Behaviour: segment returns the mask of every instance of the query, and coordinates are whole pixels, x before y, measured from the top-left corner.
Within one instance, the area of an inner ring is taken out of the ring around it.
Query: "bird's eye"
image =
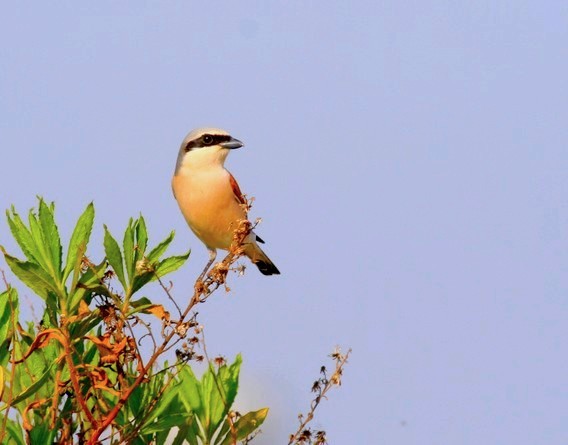
[[[210,145],[212,144],[214,139],[212,135],[207,134],[203,136],[202,140],[204,145]]]

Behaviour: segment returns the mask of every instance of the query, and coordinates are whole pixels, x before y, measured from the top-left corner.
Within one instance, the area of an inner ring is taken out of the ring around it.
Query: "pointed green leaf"
[[[63,282],[67,279],[72,270],[76,270],[77,266],[80,265],[82,257],[86,251],[87,246],[89,241],[93,226],[95,213],[93,203],[91,202],[79,218],[72,234],[69,244],[65,269],[63,277]]]
[[[156,432],[154,436],[153,437],[155,441],[155,445],[171,445],[171,439],[169,439],[170,434],[171,430],[162,430],[157,432]],[[144,445],[146,445],[147,441]]]
[[[61,279],[61,272],[62,250],[61,242],[59,232],[55,221],[53,212],[43,199],[40,198],[38,215],[42,233],[42,237],[44,241],[46,254],[49,262],[52,265],[53,275],[58,283]]]
[[[202,400],[205,414],[203,416],[199,416],[199,420],[205,432],[207,438],[211,439],[226,414],[230,407],[225,406],[223,393],[219,389],[217,377],[214,369],[211,364],[208,369],[203,375],[201,381],[201,388]]]
[[[227,418],[224,419],[226,420],[222,423],[221,428],[218,429],[217,436],[217,441],[221,441],[221,445],[227,438],[227,437],[231,437],[231,431],[230,425],[227,419]]]
[[[190,254],[190,250],[187,253],[182,255],[169,257],[161,261],[156,268],[156,274],[161,278],[168,274],[173,272],[179,269],[187,260]]]
[[[35,424],[29,433],[29,440],[31,444],[51,444],[54,440],[57,433],[57,429],[51,429],[48,422],[40,422]]]
[[[57,288],[51,276],[42,268],[36,264],[31,262],[25,262],[11,256],[4,251],[5,260],[12,271],[20,280],[37,294],[45,300],[48,300],[48,294],[50,291],[55,294],[57,294]]]
[[[123,264],[123,258],[119,246],[117,242],[112,236],[109,231],[106,225],[104,227],[105,232],[104,241],[105,254],[109,263],[116,274],[126,292],[128,288],[124,273]]]
[[[130,301],[130,305],[134,308],[138,308],[148,306],[153,305],[152,301],[148,298],[147,297],[143,297],[137,300]]]
[[[17,291],[13,288],[8,289],[0,294],[0,344],[3,344],[6,339],[12,337],[13,333],[13,328],[19,320],[19,308]]]
[[[69,313],[74,314],[78,308],[81,300],[85,300],[85,303],[90,304],[92,298],[92,294],[95,293],[109,297],[110,297],[107,287],[103,284],[103,280],[107,267],[107,263],[105,259],[99,264],[88,268],[80,277],[75,287],[70,290],[71,300],[69,307]]]
[[[136,262],[142,259],[145,253],[147,246],[148,239],[148,235],[146,225],[144,218],[141,215],[137,222],[136,229],[136,241],[137,245],[136,252]]]
[[[11,419],[4,419],[2,416],[0,422],[6,422],[6,431],[8,435],[7,445],[25,445],[25,441],[23,435],[23,429],[19,423]]]
[[[188,417],[188,413],[183,412],[181,413],[169,413],[165,416],[155,419],[147,423],[143,426],[141,430],[142,434],[147,434],[165,430],[169,430],[180,425],[182,425],[186,422]]]
[[[133,294],[139,290],[148,283],[156,279],[154,272],[144,272],[144,273],[135,277],[132,287],[132,289],[131,293]]]
[[[53,265],[49,258],[49,254],[46,249],[46,243],[44,240],[42,229],[37,217],[31,209],[28,218],[30,230],[35,247],[38,256],[36,256],[39,265],[51,276],[55,276]]]
[[[219,377],[225,392],[225,401],[230,407],[233,404],[237,394],[238,388],[240,368],[242,364],[242,357],[239,353],[236,358],[234,363],[233,363],[227,367],[223,367],[223,370],[219,369]]]
[[[136,292],[148,283],[164,276],[180,268],[185,262],[191,253],[188,250],[187,254],[179,256],[173,256],[165,259],[156,265],[153,265],[155,271],[145,271],[137,274],[134,280],[131,293],[133,294]]]
[[[216,431],[226,417],[235,399],[237,392],[240,367],[242,363],[242,358],[239,353],[236,358],[234,363],[229,366],[225,365],[221,366],[216,373],[210,367],[213,384],[212,389],[209,394],[209,406],[211,422],[210,428],[212,433]]]
[[[183,445],[186,439],[191,445],[198,445],[197,438],[197,434],[190,434],[192,431],[191,424],[192,420],[189,420],[186,424],[180,426],[176,436],[171,445]]]
[[[147,256],[148,261],[152,263],[160,259],[161,256],[163,255],[174,238],[175,233],[173,230],[167,238],[166,238],[150,251],[150,252]]]
[[[134,276],[135,266],[135,256],[134,252],[135,248],[135,227],[136,223],[130,218],[126,229],[124,234],[123,243],[123,247],[124,259],[128,280],[131,284]]]
[[[199,417],[204,416],[204,411],[202,401],[201,388],[201,384],[195,375],[191,367],[187,365],[183,365],[182,369],[179,375],[180,382],[177,386],[179,396],[189,410],[194,413]]]
[[[242,440],[251,434],[262,425],[266,418],[269,410],[268,408],[263,408],[259,410],[252,412],[252,411],[246,414],[240,418],[235,422],[234,426],[237,432],[237,440]],[[221,445],[230,445],[232,442],[232,438],[229,433]]]
[[[190,415],[188,410],[183,410],[184,406],[182,402],[178,399],[179,395],[176,391],[166,391],[157,401],[149,418],[157,419],[156,418],[169,415],[174,410],[179,413],[183,413],[186,419]],[[151,398],[154,398],[156,393],[157,395],[167,383],[162,380],[160,381],[156,381],[152,391]]]
[[[52,368],[55,362],[52,362],[47,368],[43,374],[33,383],[29,386],[21,393],[11,401],[11,404],[14,405],[26,399],[34,394],[39,391],[52,376],[51,368]]]
[[[78,282],[82,273],[83,259],[85,255],[87,246],[84,244],[80,244],[78,247],[76,252],[75,263],[72,268],[73,273],[71,282],[69,294],[72,294],[76,288]],[[64,271],[64,276],[62,281],[65,282],[68,276],[66,271]]]
[[[31,233],[24,223],[13,206],[11,210],[6,212],[9,227],[14,238],[27,258],[31,261],[38,263],[37,256],[39,256],[39,252],[37,252]]]

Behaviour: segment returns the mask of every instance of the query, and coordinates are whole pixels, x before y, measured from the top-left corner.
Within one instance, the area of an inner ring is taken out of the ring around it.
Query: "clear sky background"
[[[188,265],[172,276],[176,298],[184,302],[208,255],[187,227],[171,194],[170,180],[180,142],[191,128],[206,125],[224,127],[247,145],[231,153],[227,165],[248,195],[256,198],[253,214],[264,218],[258,232],[267,241],[266,251],[283,273],[280,277],[264,277],[252,266],[244,277],[231,277],[231,294],[219,293],[200,309],[210,352],[232,358],[238,351],[244,354],[242,401],[246,408],[272,407],[260,445],[284,443],[311,399],[310,386],[334,345],[354,348],[342,385],[322,407],[313,426],[327,430],[331,444],[462,445],[497,444],[568,444],[568,5],[560,1],[287,1],[242,1],[234,2],[3,2],[0,7],[0,208],[14,204],[22,213],[34,205],[37,193],[57,203],[57,217],[67,236],[85,204],[94,199],[97,215],[91,255],[100,258],[103,222],[119,235],[130,217],[144,213],[154,242],[176,229],[172,253],[194,249]],[[15,251],[4,218],[0,225],[0,243]],[[20,286],[22,297],[37,305],[30,291]]]

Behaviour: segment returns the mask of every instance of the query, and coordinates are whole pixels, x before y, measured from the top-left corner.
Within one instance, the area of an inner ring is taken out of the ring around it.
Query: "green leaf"
[[[144,273],[135,277],[132,287],[131,294],[133,294],[139,290],[148,283],[156,279],[154,272],[144,272]]]
[[[240,367],[242,363],[242,358],[239,353],[236,358],[234,363],[229,366],[225,365],[221,366],[216,373],[211,365],[209,371],[204,375],[203,390],[203,394],[209,394],[208,405],[210,421],[208,434],[213,434],[218,428],[226,417],[235,399],[237,393]],[[210,379],[211,383],[207,386],[211,389],[205,390],[205,380]]]
[[[142,434],[146,434],[153,433],[170,429],[186,423],[189,415],[186,411],[181,413],[169,413],[165,416],[155,419],[143,426],[141,430]]]
[[[180,398],[191,411],[201,418],[205,415],[202,399],[201,383],[199,382],[190,366],[184,364],[179,374],[180,382],[177,387]]]
[[[135,271],[135,254],[134,256],[135,242],[134,238],[135,234],[135,227],[136,223],[133,223],[133,219],[130,218],[125,232],[123,240],[123,244],[124,260],[129,283],[132,283]]]
[[[161,278],[168,274],[177,270],[186,262],[190,254],[190,250],[187,253],[182,255],[169,257],[160,262],[156,268],[155,274]]]
[[[87,246],[89,241],[93,226],[95,213],[93,203],[91,202],[79,218],[77,222],[71,237],[68,248],[66,264],[63,276],[63,281],[65,281],[71,272],[73,270],[80,266],[82,257],[86,251]]]
[[[223,420],[230,410],[230,405],[225,403],[225,397],[223,388],[221,386],[221,392],[218,385],[220,382],[216,377],[213,370],[209,373],[205,373],[203,377],[203,392],[206,401],[205,405],[208,413],[205,423],[202,423],[207,433],[207,438],[212,438],[215,432],[221,424]]]
[[[227,419],[227,418],[224,419],[226,420],[222,423],[221,428],[219,428],[216,435],[217,441],[217,442],[221,441],[220,445],[222,445],[222,442],[227,439],[227,437],[231,437],[230,431],[231,429],[230,425]]]
[[[139,290],[148,283],[164,276],[180,268],[185,262],[191,253],[188,250],[188,253],[184,255],[170,257],[164,260],[156,266],[154,271],[146,271],[136,276],[132,286],[131,294],[133,294]]]
[[[165,252],[172,241],[173,241],[175,233],[173,230],[168,237],[161,242],[155,247],[153,248],[147,256],[148,261],[151,263],[155,262],[160,259],[160,258]]]
[[[93,311],[86,316],[82,319],[78,321],[71,324],[69,329],[71,334],[72,334],[73,338],[81,338],[86,335],[94,328],[100,323],[100,313]]]
[[[81,270],[83,263],[83,258],[86,252],[86,245],[82,243],[78,248],[75,260],[75,263],[72,267],[73,274],[71,284],[69,288],[70,289],[69,294],[72,294],[75,290],[81,274],[82,270]],[[64,272],[64,277],[62,281],[64,282],[67,280],[67,276],[65,276],[66,272]]]
[[[71,296],[71,302],[69,306],[69,313],[74,314],[77,310],[82,299],[88,304],[90,304],[92,298],[92,294],[95,293],[109,297],[110,297],[107,287],[102,284],[107,265],[106,260],[103,260],[100,264],[93,267],[89,267],[81,276],[76,285],[70,292]]]
[[[28,219],[29,223],[30,230],[37,254],[36,259],[39,265],[51,276],[55,276],[53,265],[49,258],[49,254],[46,250],[46,244],[47,244],[44,240],[43,232],[40,224],[37,217],[33,212],[33,210],[30,210]]]
[[[132,309],[128,311],[127,316],[129,316],[139,312],[148,313],[147,310],[156,306],[155,304],[150,301],[147,297],[143,297],[139,299],[134,301],[130,301],[130,307],[131,305]]]
[[[153,305],[153,304],[150,299],[146,297],[139,298],[141,299],[131,301],[130,304],[133,308],[139,308],[147,306]]]
[[[155,418],[161,417],[163,415],[168,416],[171,411],[172,407],[177,407],[184,406],[182,402],[178,398],[178,394],[174,391],[166,391],[157,401],[153,411],[151,415]],[[160,392],[167,383],[163,381],[157,382],[156,386],[153,391],[153,397],[155,397],[155,394]],[[180,413],[184,413],[186,420],[190,413],[187,410],[182,412],[180,407],[176,409],[180,412]]]
[[[146,225],[144,218],[141,215],[137,222],[136,229],[136,238],[137,242],[136,257],[136,262],[142,259],[145,253],[147,246],[148,239],[148,235]]]
[[[11,339],[8,339],[1,343],[0,344],[0,366],[5,367],[7,367],[8,362],[10,357],[11,357],[11,351],[10,347],[12,342]]]
[[[21,425],[17,422],[11,419],[5,419],[4,416],[0,416],[0,424],[6,421],[6,430],[8,434],[7,439],[6,445],[25,445],[25,441],[23,435],[23,431]]]
[[[171,440],[168,440],[170,434],[170,430],[163,430],[155,433],[154,437],[153,437],[155,441],[155,445],[171,445]]]
[[[11,270],[18,278],[38,295],[46,301],[49,297],[50,290],[53,294],[57,294],[57,288],[52,278],[43,268],[36,264],[31,262],[25,262],[11,256],[4,251],[3,252],[7,263]]]
[[[3,344],[5,340],[13,336],[13,328],[19,320],[19,308],[17,291],[12,287],[0,294],[0,344]]]
[[[172,443],[172,445],[183,445],[186,439],[191,445],[198,445],[197,434],[193,433],[192,426],[195,422],[193,419],[189,419],[189,421],[184,425],[180,426],[177,434],[175,438]]]
[[[51,429],[48,422],[42,422],[35,424],[29,433],[29,440],[31,444],[52,444],[57,433],[57,429]]]
[[[221,367],[218,376],[220,380],[225,393],[225,403],[232,407],[237,394],[239,378],[240,368],[242,364],[242,357],[239,353],[236,358],[234,363],[227,367]]]
[[[128,288],[124,273],[123,264],[123,260],[121,252],[118,244],[112,236],[109,231],[106,225],[104,227],[105,232],[104,243],[105,253],[107,257],[109,263],[116,274],[126,292]]]
[[[263,408],[257,411],[252,411],[246,414],[240,418],[235,422],[234,426],[237,432],[237,440],[242,440],[251,434],[262,425],[266,418],[269,410],[268,408]],[[221,445],[230,445],[232,442],[232,438],[230,432],[225,438]]]
[[[33,262],[38,263],[37,256],[39,256],[39,252],[37,252],[31,233],[24,223],[13,206],[11,210],[6,212],[9,227],[14,238],[28,259]]]
[[[40,390],[49,380],[52,375],[51,369],[55,362],[52,362],[38,380],[37,380],[29,386],[21,393],[11,401],[11,404],[14,405],[26,399],[34,394]]]
[[[45,249],[48,260],[52,267],[53,275],[56,282],[62,281],[61,279],[62,246],[58,229],[54,217],[53,211],[47,205],[41,197],[39,200],[39,210],[38,215],[42,233],[42,238],[45,245]]]

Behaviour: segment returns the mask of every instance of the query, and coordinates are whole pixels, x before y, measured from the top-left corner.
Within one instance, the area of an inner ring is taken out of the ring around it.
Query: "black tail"
[[[245,245],[245,253],[250,259],[258,268],[260,272],[264,275],[278,275],[281,273],[256,242],[252,242]]]
[[[255,262],[255,264],[263,275],[278,275],[281,273],[280,272],[274,264],[267,258],[264,260],[260,259]]]

